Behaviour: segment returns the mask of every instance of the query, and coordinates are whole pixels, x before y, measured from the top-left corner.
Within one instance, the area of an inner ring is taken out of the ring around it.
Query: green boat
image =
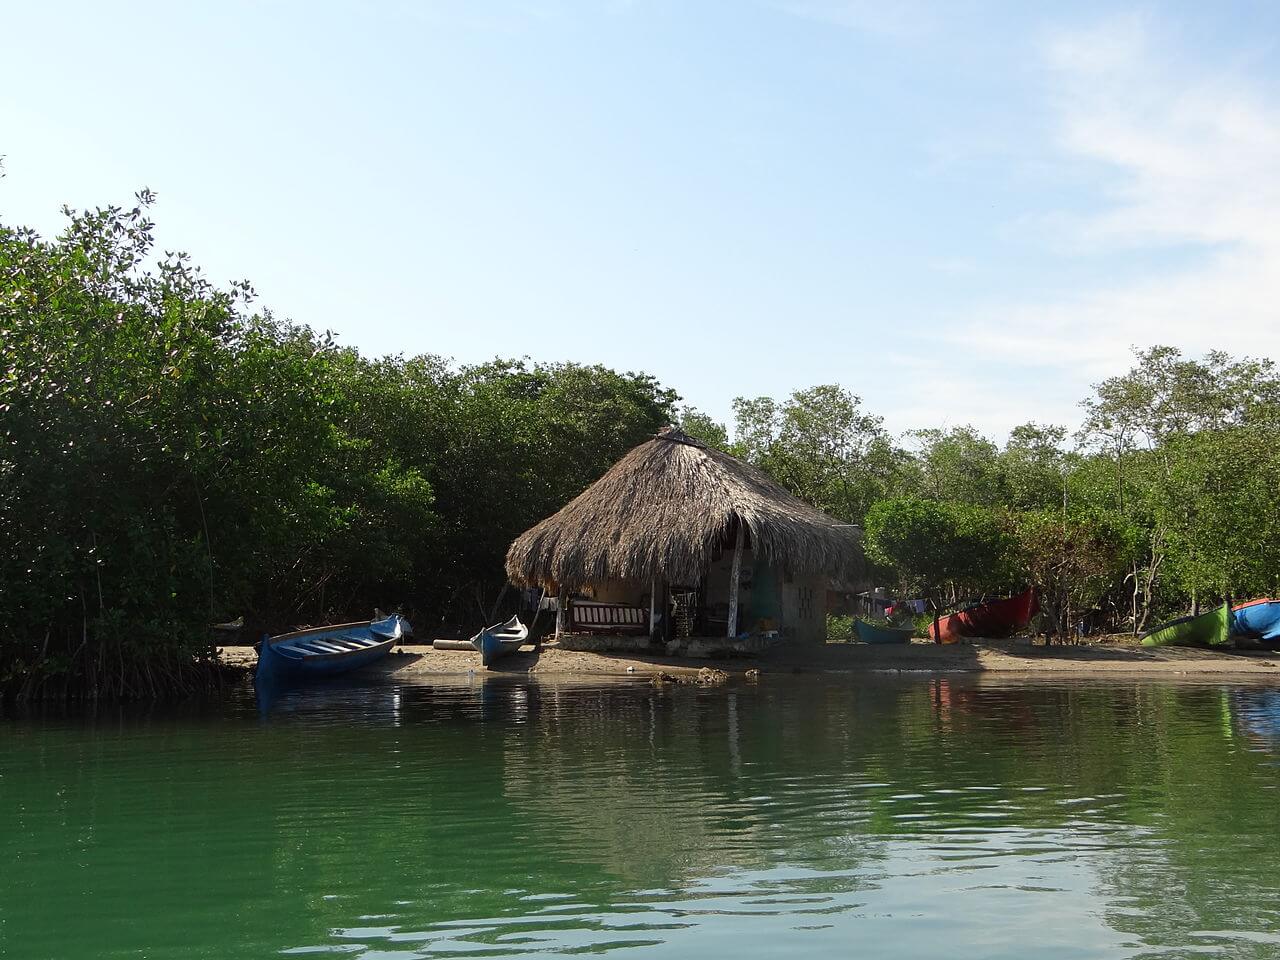
[[[859,619],[854,621],[858,637],[862,642],[870,644],[901,644],[908,643],[915,633],[915,627],[891,627],[872,624]]]
[[[1146,633],[1141,640],[1142,646],[1180,645],[1185,646],[1221,646],[1228,643],[1231,614],[1229,603],[1200,615],[1181,618],[1164,624]]]

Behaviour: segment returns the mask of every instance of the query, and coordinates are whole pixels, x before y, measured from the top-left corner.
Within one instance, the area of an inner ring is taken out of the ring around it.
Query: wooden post
[[[560,586],[557,596],[557,607],[555,627],[555,636],[558,641],[564,629],[565,623],[565,614],[566,592],[563,586]]]
[[[742,555],[744,544],[744,526],[742,521],[739,517],[738,522],[734,552],[731,568],[727,631],[727,636],[730,640],[735,637],[737,632],[738,600]]]
[[[651,578],[651,594],[649,616],[649,636],[652,641],[655,628],[655,618],[657,603],[657,577]]]

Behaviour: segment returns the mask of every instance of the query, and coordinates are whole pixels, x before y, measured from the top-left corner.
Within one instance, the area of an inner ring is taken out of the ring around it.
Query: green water
[[[448,686],[353,686],[286,696],[262,714],[248,691],[219,704],[188,708],[28,714],[0,722],[0,956],[8,958],[258,958],[296,955],[363,958],[553,956],[612,951],[628,957],[775,957],[960,958],[1280,957],[1280,690],[1207,686],[1020,686],[968,680],[826,680],[766,677],[760,685],[711,690],[481,682]]]

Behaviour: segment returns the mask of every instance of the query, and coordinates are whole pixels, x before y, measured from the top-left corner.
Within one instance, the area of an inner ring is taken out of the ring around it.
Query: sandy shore
[[[573,676],[588,678],[665,676],[675,679],[693,679],[705,668],[726,672],[731,677],[755,670],[762,675],[785,673],[983,673],[1056,679],[1097,677],[1212,678],[1246,678],[1280,683],[1280,652],[1215,651],[1173,647],[1144,648],[1131,641],[1045,647],[1022,639],[942,646],[923,641],[897,646],[872,646],[861,644],[829,644],[817,647],[778,647],[759,657],[714,660],[571,651],[548,645],[537,651],[530,648],[502,660],[492,672],[516,675]],[[407,645],[366,670],[406,679],[454,676],[482,669],[478,653],[466,651],[439,651],[425,645]],[[222,646],[222,658],[232,666],[251,666],[257,659],[251,646]]]

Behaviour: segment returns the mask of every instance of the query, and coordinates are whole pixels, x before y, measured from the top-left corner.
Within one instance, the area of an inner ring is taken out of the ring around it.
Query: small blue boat
[[[1280,601],[1269,599],[1258,599],[1232,608],[1230,629],[1231,635],[1262,641],[1280,641]]]
[[[862,642],[870,644],[908,644],[915,633],[915,627],[899,627],[883,626],[869,623],[860,619],[855,619],[855,627],[858,637]]]
[[[508,622],[484,628],[470,640],[472,646],[481,653],[482,662],[485,667],[489,667],[496,660],[518,650],[527,640],[529,628],[521,622],[517,616],[513,616]]]
[[[345,673],[363,667],[380,659],[412,632],[409,623],[397,614],[383,619],[313,628],[271,637],[264,637],[260,647],[255,683],[259,684],[323,678]]]

